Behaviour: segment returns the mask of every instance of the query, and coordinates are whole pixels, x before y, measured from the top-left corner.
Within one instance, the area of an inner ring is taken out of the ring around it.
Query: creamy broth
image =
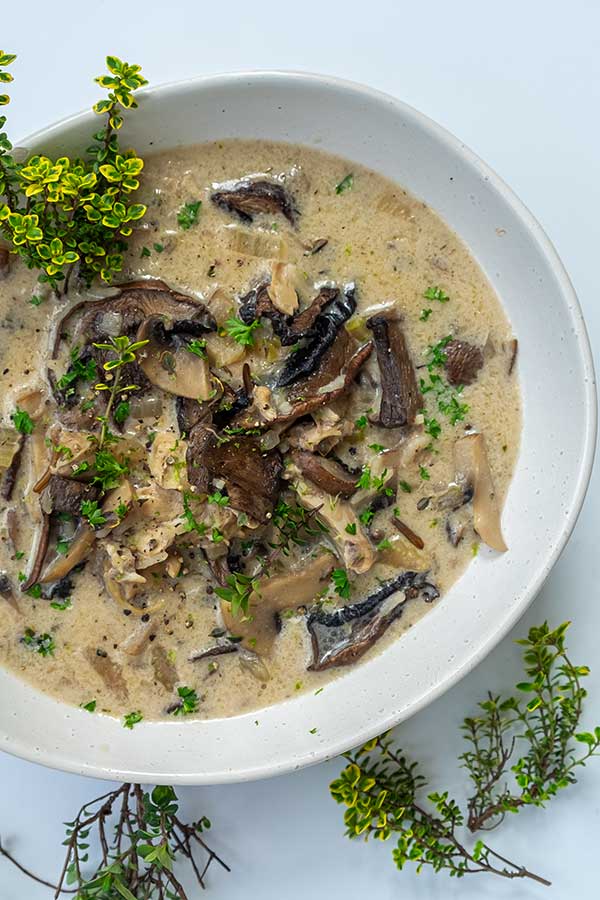
[[[255,385],[268,384],[270,373],[286,363],[297,347],[281,345],[267,316],[253,333],[253,349],[221,334],[227,319],[238,315],[241,298],[270,279],[280,310],[297,295],[304,310],[322,286],[355,287],[356,310],[342,326],[354,351],[378,336],[370,318],[382,319],[402,334],[422,396],[414,422],[387,428],[377,424],[381,401],[380,343],[364,363],[347,394],[283,427],[256,429],[284,459],[279,499],[302,509],[310,530],[283,552],[272,509],[262,524],[226,505],[193,496],[180,508],[187,491],[186,452],[190,442],[169,393],[150,389],[153,404],[136,397],[143,418],[128,417],[114,447],[130,446],[128,513],[115,531],[99,528],[92,551],[64,582],[48,582],[25,593],[18,589],[31,570],[41,520],[40,497],[32,488],[51,464],[53,474],[73,475],[72,458],[56,449],[81,427],[81,405],[58,411],[46,373],[65,374],[77,325],[69,323],[57,360],[49,362],[49,347],[59,319],[74,302],[109,296],[99,288],[72,287],[68,298],[29,302],[40,293],[34,274],[14,263],[0,286],[1,422],[9,429],[14,408],[27,408],[35,425],[26,439],[11,499],[1,501],[0,663],[40,689],[77,706],[96,701],[96,710],[119,716],[136,710],[153,719],[181,712],[178,687],[192,688],[198,696],[198,717],[231,716],[320,688],[347,669],[341,664],[315,671],[308,622],[316,607],[326,612],[364,600],[401,571],[420,571],[420,581],[436,589],[408,591],[401,608],[356,666],[397,638],[444,596],[477,552],[492,554],[474,528],[486,490],[501,506],[515,465],[520,435],[520,404],[512,329],[491,286],[462,242],[432,210],[380,175],[316,150],[284,144],[226,141],[153,155],[146,161],[141,192],[149,211],[131,239],[122,282],[151,277],[206,305],[220,329],[204,336],[212,376],[243,392],[243,363],[250,362]],[[151,519],[148,528],[161,527],[155,568],[148,564],[155,547],[133,548],[146,561],[130,569],[145,580],[142,602],[126,592],[119,575],[107,589],[108,548],[132,546],[132,537],[115,538],[128,519],[166,495],[178,493],[174,517]],[[253,578],[258,570],[269,608],[268,624],[260,631],[260,599],[253,598],[254,623],[223,614],[215,590],[225,581],[223,548],[228,548]],[[282,186],[298,213],[260,212],[247,221],[210,198],[245,177]],[[462,483],[457,475],[456,441],[483,434],[493,487]],[[470,385],[448,387],[449,369],[431,364],[430,346],[445,354],[450,336],[475,356],[477,370]],[[337,462],[336,474],[351,484],[349,497],[317,490],[305,467],[326,454]],[[295,610],[294,580],[321,564],[319,585]],[[63,559],[78,521],[65,515],[54,524],[50,541],[62,543]],[[183,204],[202,200],[197,221],[184,231],[177,218]],[[351,515],[338,538],[315,522],[340,517],[347,506]],[[305,399],[297,384],[281,390],[283,412]],[[228,479],[215,475],[209,493],[227,498]],[[350,565],[358,543],[373,562]],[[189,511],[209,529],[204,536],[190,529]],[[94,382],[78,384],[83,404],[94,395]],[[237,439],[230,424],[212,453]],[[331,570],[347,571],[350,595],[332,576]],[[370,484],[352,489],[368,464]],[[262,542],[260,553],[240,543]],[[215,655],[193,659],[216,647]],[[89,428],[96,427],[90,405]],[[213,557],[212,571],[203,552]]]

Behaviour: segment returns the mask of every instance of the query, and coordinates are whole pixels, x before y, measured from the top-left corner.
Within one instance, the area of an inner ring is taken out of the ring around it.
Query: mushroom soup
[[[517,343],[493,290],[461,241],[433,212],[400,187],[355,164],[307,148],[264,142],[226,141],[155,155],[147,161],[141,188],[150,209],[131,239],[120,285],[109,289],[72,283],[66,297],[41,296],[33,275],[0,250],[0,341],[2,365],[0,604],[0,662],[42,690],[97,712],[143,717],[232,715],[323,687],[333,676],[397,639],[427,611],[442,598],[475,554],[508,552],[500,526],[501,506],[518,455],[520,405],[515,363]]]

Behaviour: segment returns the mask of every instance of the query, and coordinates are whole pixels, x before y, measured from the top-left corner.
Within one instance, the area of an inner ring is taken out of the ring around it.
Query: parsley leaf
[[[97,701],[94,699],[84,704],[80,704],[81,708],[91,713],[95,712],[97,704]]]
[[[23,435],[28,435],[32,433],[34,428],[34,423],[30,416],[26,411],[22,410],[17,406],[15,410],[10,417],[16,430]]]
[[[423,295],[425,299],[437,301],[441,303],[445,303],[449,301],[449,297],[440,287],[436,286],[431,287],[427,288]]]
[[[123,721],[123,727],[132,730],[134,726],[143,720],[143,715],[138,711],[132,711],[124,716]]]
[[[354,182],[354,177],[353,173],[349,173],[336,185],[335,189],[335,193],[339,195],[340,194],[348,190],[352,189]]]
[[[345,526],[345,530],[348,534],[355,535],[356,535],[357,531],[357,527],[356,523],[349,523]]]
[[[243,346],[254,346],[253,332],[257,329],[261,327],[260,321],[256,320],[247,325],[240,320],[235,318],[229,318],[224,325],[224,329],[227,335],[231,337],[238,343]]]
[[[331,574],[331,578],[334,584],[335,592],[344,599],[349,599],[351,590],[351,586],[346,569],[335,569]]]
[[[182,686],[177,689],[178,694],[182,701],[174,708],[172,710],[172,715],[187,715],[192,714],[197,711],[200,702],[197,694],[195,690],[186,686]]]
[[[83,517],[87,519],[90,525],[95,528],[99,527],[106,522],[106,519],[99,507],[98,501],[84,500],[81,505],[81,513]]]
[[[196,222],[203,202],[197,201],[184,204],[180,209],[177,216],[177,221],[179,225],[183,230],[187,230],[193,226]]]
[[[30,628],[26,628],[23,636],[21,642],[40,655],[46,657],[50,655],[54,655],[55,645],[53,638],[50,634],[46,633],[37,635],[34,630]]]
[[[205,359],[207,358],[206,347],[207,343],[206,340],[193,339],[186,344],[186,349],[191,353],[201,358]]]

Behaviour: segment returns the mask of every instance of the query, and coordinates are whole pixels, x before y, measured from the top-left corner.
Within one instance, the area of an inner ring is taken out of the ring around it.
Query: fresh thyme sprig
[[[592,732],[578,732],[586,693],[580,682],[590,669],[572,664],[565,651],[564,638],[569,622],[551,630],[546,623],[530,630],[527,638],[518,642],[525,647],[524,660],[528,681],[519,683],[516,690],[531,697],[526,701],[513,697],[504,699],[490,695],[480,705],[481,715],[464,720],[463,730],[470,747],[460,758],[475,788],[467,804],[467,815],[447,793],[432,792],[423,797],[426,780],[386,734],[345,755],[349,763],[330,788],[333,798],[347,807],[344,817],[348,837],[372,836],[385,841],[394,834],[399,838],[392,855],[399,870],[412,861],[419,871],[425,866],[459,877],[481,871],[511,879],[528,878],[546,885],[550,882],[502,856],[481,839],[469,846],[462,832],[493,828],[500,824],[507,812],[516,812],[528,805],[543,806],[560,790],[576,782],[575,771],[600,751],[600,726]],[[515,749],[520,743],[527,749],[512,763]],[[508,786],[507,779],[515,781],[515,788]]]
[[[480,705],[480,716],[465,719],[462,732],[470,746],[461,758],[476,789],[468,804],[468,826],[471,831],[495,828],[507,814],[530,805],[543,807],[558,791],[576,782],[575,771],[600,751],[600,726],[593,732],[578,732],[586,692],[580,681],[589,674],[588,666],[574,666],[567,656],[564,643],[568,622],[551,631],[546,623],[530,630],[527,638],[517,642],[525,647],[524,658],[527,681],[517,684],[518,691],[530,699],[515,697],[504,699],[490,694]],[[514,752],[524,742],[527,749],[509,769]],[[515,784],[511,786],[504,779],[512,771]]]
[[[109,343],[94,343],[95,348],[111,352],[114,356],[103,364],[103,369],[113,377],[110,383],[98,383],[94,386],[96,391],[108,391],[109,395],[105,413],[98,419],[101,423],[101,431],[97,447],[101,450],[107,440],[109,433],[110,416],[118,393],[127,394],[138,389],[137,385],[131,384],[125,386],[121,384],[122,371],[123,367],[136,361],[136,352],[147,344],[148,340],[132,342],[126,335],[125,336],[111,337]]]
[[[73,267],[78,263],[81,277],[88,285],[96,275],[108,282],[122,269],[124,241],[132,232],[132,225],[144,216],[146,208],[143,204],[128,202],[139,186],[139,179],[144,163],[133,150],[121,151],[117,134],[123,123],[123,111],[137,107],[133,92],[147,83],[139,66],[126,63],[113,56],[107,56],[106,61],[109,72],[95,79],[100,86],[108,90],[108,97],[95,104],[94,112],[106,116],[106,126],[93,135],[95,143],[87,149],[87,159],[63,157],[52,159],[43,155],[35,155],[23,162],[17,162],[11,154],[12,145],[3,129],[7,117],[0,117],[0,199],[0,233],[10,241],[14,252],[21,256],[28,267],[40,270],[39,280],[66,291]],[[5,69],[17,58],[12,54],[0,53],[0,83],[9,83],[13,78]],[[4,93],[0,98],[0,105],[6,105],[10,99]]]
[[[228,872],[230,867],[206,844],[203,835],[212,825],[205,815],[191,823],[185,823],[178,817],[178,800],[172,786],[157,786],[149,793],[144,793],[140,785],[127,783],[84,805],[72,822],[67,823],[66,856],[57,886],[39,877],[23,866],[0,844],[0,853],[32,879],[54,889],[55,900],[62,893],[75,893],[77,900],[188,900],[189,896],[173,868],[182,859],[190,865],[197,885],[204,888],[206,875],[211,865],[217,863]],[[98,839],[101,854],[99,863],[87,875],[85,871],[89,858],[88,849],[94,836]],[[203,863],[198,858],[199,851],[204,857]]]

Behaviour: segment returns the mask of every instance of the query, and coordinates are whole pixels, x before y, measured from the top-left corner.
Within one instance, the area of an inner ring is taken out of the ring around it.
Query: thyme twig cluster
[[[188,895],[174,869],[176,862],[183,860],[188,863],[198,886],[204,888],[206,875],[211,865],[215,862],[228,872],[230,867],[205,843],[204,834],[212,825],[205,816],[192,823],[185,823],[179,818],[177,796],[171,786],[159,786],[146,794],[138,784],[127,783],[83,806],[74,820],[68,823],[65,844],[67,848],[64,864],[56,886],[23,868],[0,843],[0,853],[31,878],[54,889],[56,899],[63,893],[76,894],[76,900],[188,900]],[[86,875],[90,846],[93,836],[97,839],[100,849],[100,862]]]
[[[504,857],[480,838],[470,847],[463,835],[465,828],[472,833],[497,827],[508,812],[516,813],[527,805],[544,806],[560,790],[576,782],[575,771],[600,751],[600,726],[592,732],[578,732],[586,692],[580,681],[589,674],[589,668],[572,664],[565,650],[565,635],[569,622],[551,630],[546,623],[530,629],[527,639],[517,642],[523,646],[525,670],[529,680],[515,686],[520,695],[504,699],[490,694],[480,705],[480,715],[465,719],[462,728],[470,748],[460,757],[474,788],[465,814],[448,792],[423,794],[427,781],[418,771],[418,763],[409,761],[389,735],[380,736],[346,755],[348,765],[330,787],[333,798],[347,807],[344,817],[348,837],[371,836],[384,841],[397,834],[393,858],[399,870],[412,861],[420,872],[426,865],[455,877],[484,872],[507,878],[529,878],[548,886],[549,881]]]
[[[35,155],[20,163],[12,154],[12,145],[4,128],[6,117],[0,115],[0,199],[0,233],[29,267],[40,270],[39,281],[48,283],[52,289],[66,291],[73,268],[78,263],[80,276],[88,284],[97,276],[108,282],[122,269],[125,240],[132,232],[133,224],[144,216],[147,207],[129,200],[139,186],[139,179],[144,163],[133,150],[121,150],[117,134],[123,123],[123,112],[138,106],[133,93],[147,83],[139,66],[126,63],[114,56],[107,56],[108,73],[94,80],[108,92],[108,97],[95,103],[94,112],[107,118],[105,126],[94,134],[85,159],[64,156],[54,159],[41,155]],[[13,81],[12,75],[6,70],[17,57],[0,51],[0,84]],[[4,93],[0,98],[0,105],[6,105],[10,99]]]

